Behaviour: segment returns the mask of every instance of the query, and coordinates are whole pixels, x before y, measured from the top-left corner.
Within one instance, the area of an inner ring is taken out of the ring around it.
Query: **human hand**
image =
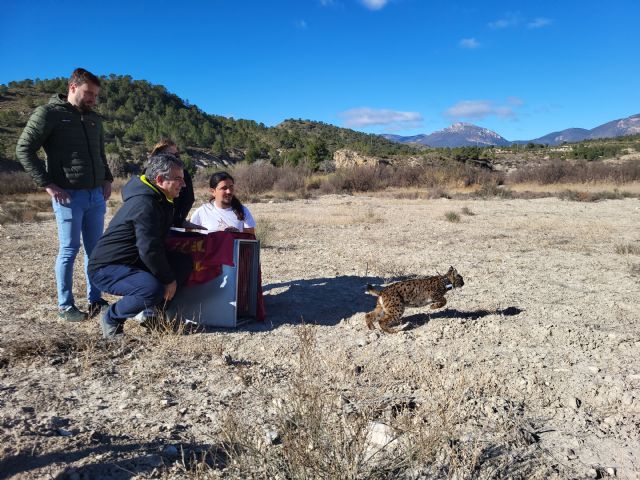
[[[187,220],[185,220],[183,224],[183,228],[188,229],[207,230],[206,228],[200,225],[196,224],[193,223]]]
[[[58,203],[63,204],[67,204],[71,202],[71,198],[69,194],[64,190],[56,185],[51,183],[45,186],[46,192]]]
[[[105,181],[103,185],[103,192],[104,200],[106,201],[110,198],[112,191],[112,187],[111,182],[107,181]]]
[[[177,286],[177,284],[175,280],[169,284],[165,285],[164,298],[165,301],[171,301],[174,296],[176,292]]]

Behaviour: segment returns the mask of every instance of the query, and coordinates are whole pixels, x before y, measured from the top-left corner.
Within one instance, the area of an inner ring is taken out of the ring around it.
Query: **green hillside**
[[[298,120],[287,120],[273,128],[251,120],[239,120],[208,114],[171,93],[162,86],[152,84],[144,80],[134,80],[129,76],[103,76],[99,104],[96,110],[103,116],[109,160],[117,173],[124,173],[127,168],[141,164],[150,148],[160,137],[173,138],[183,150],[201,159],[236,161],[241,159],[251,162],[263,158],[275,164],[307,162],[312,167],[320,167],[324,161],[329,160],[335,150],[346,147],[366,155],[390,158],[415,154],[416,148],[394,143],[375,135],[370,135],[317,122]],[[52,93],[67,93],[66,78],[48,80],[25,80],[0,86],[0,168],[5,171],[17,168],[14,150],[17,139],[34,107],[47,102]]]

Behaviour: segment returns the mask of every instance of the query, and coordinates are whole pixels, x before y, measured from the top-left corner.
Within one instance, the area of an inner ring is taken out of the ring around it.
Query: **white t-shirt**
[[[238,219],[234,211],[230,208],[225,209],[216,207],[214,203],[210,202],[203,205],[197,209],[192,216],[190,221],[205,228],[210,231],[223,231],[230,227],[234,227],[241,232],[248,228],[255,228],[256,222],[247,208],[243,205],[244,215],[244,222]]]

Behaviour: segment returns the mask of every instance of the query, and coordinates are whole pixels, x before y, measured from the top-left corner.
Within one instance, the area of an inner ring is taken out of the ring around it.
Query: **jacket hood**
[[[57,93],[52,95],[49,99],[49,104],[63,105],[68,104],[70,105],[68,101],[67,100],[67,96],[63,94]]]
[[[143,195],[151,196],[155,198],[160,201],[165,197],[159,190],[155,189],[147,183],[143,182],[140,177],[136,176],[131,178],[127,184],[123,187],[122,191],[122,195],[123,201],[126,201],[133,197]]]

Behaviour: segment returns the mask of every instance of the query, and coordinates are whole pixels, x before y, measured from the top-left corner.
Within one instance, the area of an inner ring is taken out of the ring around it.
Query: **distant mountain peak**
[[[491,146],[507,146],[513,143],[521,144],[532,143],[555,145],[565,143],[579,142],[586,139],[611,138],[620,136],[640,134],[640,113],[628,117],[611,121],[589,130],[582,128],[570,128],[550,133],[532,140],[524,140],[508,141],[493,131],[467,122],[456,122],[448,127],[431,133],[412,136],[382,135],[387,139],[401,143],[417,143],[433,147]]]

